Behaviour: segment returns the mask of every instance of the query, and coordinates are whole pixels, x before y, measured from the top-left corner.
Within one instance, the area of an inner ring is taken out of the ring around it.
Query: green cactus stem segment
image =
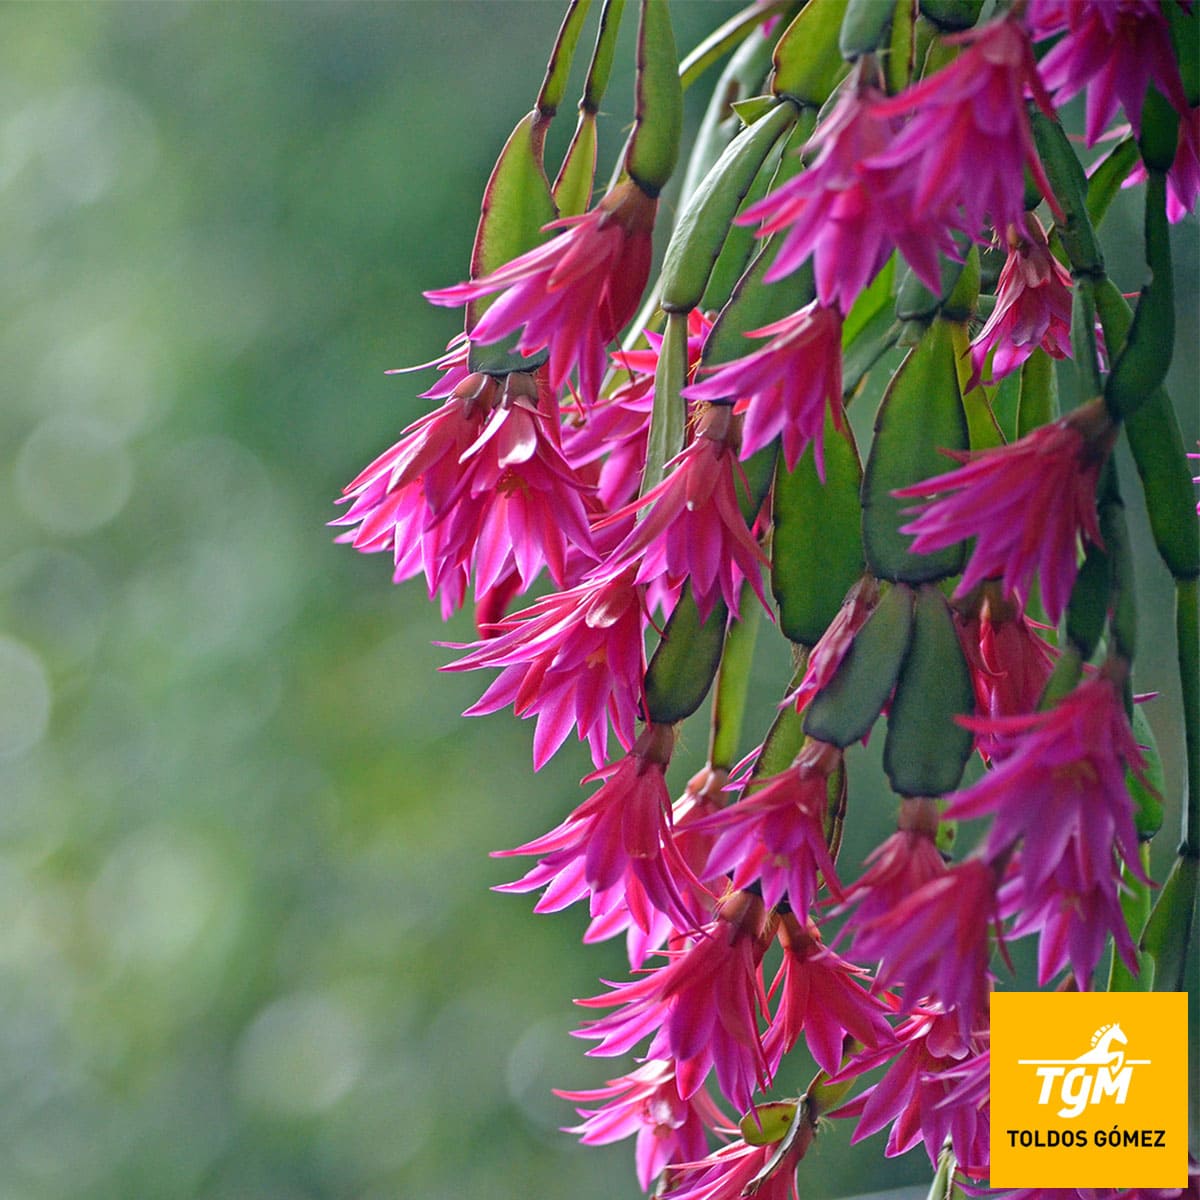
[[[667,315],[656,371],[654,395],[647,449],[647,455],[640,492],[644,495],[664,479],[665,466],[683,447],[686,412],[686,404],[681,393],[687,381],[688,359],[688,333],[686,313],[671,313]]]
[[[1147,185],[1145,217],[1146,259],[1152,277],[1143,288],[1125,344],[1116,357],[1104,391],[1105,401],[1115,419],[1125,419],[1133,415],[1163,383],[1172,358],[1175,333],[1173,276],[1166,205],[1166,178],[1163,172],[1151,168]]]
[[[667,0],[641,0],[641,16],[638,33],[635,121],[623,158],[626,171],[648,195],[656,198],[673,173],[679,154],[682,125],[682,92],[678,70],[678,60]]]
[[[770,89],[776,96],[788,96],[800,105],[819,109],[829,98],[849,67],[839,47],[839,38],[849,0],[809,0],[777,41],[774,53],[774,71]]]
[[[763,22],[793,6],[795,0],[771,0],[767,4],[752,3],[724,23],[706,37],[684,57],[679,66],[680,87],[685,91],[711,66],[724,55],[742,43],[762,26]]]
[[[548,61],[545,76],[537,98],[536,107],[539,117],[540,138],[544,138],[545,128],[555,115],[563,100],[575,52],[582,29],[591,4],[591,0],[570,0]]]
[[[1060,124],[1034,109],[1031,118],[1036,148],[1062,213],[1061,218],[1056,218],[1056,227],[1074,274],[1102,277],[1104,273],[1104,260],[1088,213],[1087,200],[1088,185],[1082,166]]]
[[[712,711],[708,759],[712,767],[726,772],[736,763],[749,690],[751,668],[761,620],[762,610],[749,583],[743,582],[739,607],[740,618],[731,624],[725,638],[724,650],[718,670]]]
[[[679,598],[650,662],[645,679],[646,713],[648,720],[669,725],[682,720],[698,710],[708,693],[721,661],[729,610],[719,597],[707,617],[702,623],[689,584]]]
[[[666,312],[687,312],[699,303],[729,232],[734,217],[771,149],[790,129],[799,114],[794,106],[784,101],[736,137],[690,197],[678,219],[666,252],[660,278],[660,304]]]

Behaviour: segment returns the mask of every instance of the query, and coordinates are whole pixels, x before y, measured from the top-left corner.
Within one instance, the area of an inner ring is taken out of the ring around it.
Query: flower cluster
[[[1128,572],[1110,461],[1126,415],[1107,406],[1091,321],[1071,323],[1077,285],[1046,222],[1064,223],[1063,172],[1039,153],[1035,123],[1058,129],[1058,107],[1086,91],[1089,144],[1122,115],[1140,136],[1158,118],[1144,96],[1153,85],[1180,124],[1166,203],[1175,220],[1200,193],[1195,110],[1188,106],[1168,23],[1157,3],[1029,0],[982,24],[881,62],[866,52],[820,100],[798,152],[768,156],[752,203],[741,152],[771,126],[752,124],[683,205],[667,256],[671,299],[644,306],[659,191],[677,150],[678,112],[662,99],[678,83],[674,65],[653,77],[665,4],[642,4],[637,117],[615,182],[590,210],[549,221],[511,261],[427,298],[465,311],[465,332],[436,363],[444,377],[427,395],[442,401],[346,487],[339,540],[392,555],[396,581],[421,574],[448,618],[474,593],[477,634],[445,669],[498,672],[467,715],[510,709],[534,720],[533,765],[538,770],[576,735],[591,751],[590,794],[551,830],[500,854],[538,860],[501,892],[538,893],[537,912],[587,905],[587,942],[625,935],[633,976],[581,1001],[588,1054],[641,1059],[601,1088],[558,1093],[578,1106],[586,1145],[635,1137],[638,1182],[665,1200],[795,1197],[795,1174],[824,1117],[857,1120],[856,1141],[886,1128],[888,1155],[951,1149],[958,1173],[978,1188],[988,1176],[989,997],[1017,939],[1037,939],[1038,984],[1091,988],[1106,946],[1134,973],[1139,963],[1122,901],[1128,888],[1149,888],[1134,793],[1152,794],[1150,760],[1131,727]],[[751,687],[748,635],[762,608],[791,640],[786,687],[765,740],[736,767],[736,742]],[[873,820],[847,783],[857,747],[886,713],[884,764],[899,811],[858,869],[840,853],[844,822]],[[477,247],[523,226],[520,186],[550,204],[542,137],[509,143],[488,189]],[[677,799],[669,777],[681,753],[677,727],[715,687],[710,755]],[[791,129],[796,55],[817,54],[787,28],[746,34],[775,39],[772,121]],[[1048,361],[1072,358],[1099,390],[1058,416]],[[864,469],[844,406],[871,385],[883,405]],[[819,1073],[778,1130],[769,1120],[772,1088],[789,1087],[806,1054]],[[980,248],[1005,250],[989,311],[977,293]],[[874,370],[901,335],[913,348],[888,385]],[[903,263],[934,298],[923,310],[892,282]],[[710,217],[726,199],[741,234]],[[1114,361],[1126,328],[1105,319]],[[950,824],[974,830],[951,855]],[[707,281],[688,292],[680,261]],[[977,782],[960,785],[972,752]],[[956,465],[936,474],[939,450]]]

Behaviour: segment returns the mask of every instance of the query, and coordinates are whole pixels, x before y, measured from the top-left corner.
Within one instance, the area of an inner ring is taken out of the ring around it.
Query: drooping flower
[[[511,704],[517,716],[537,718],[534,746],[534,769],[541,769],[575,726],[581,739],[588,740],[597,767],[606,763],[610,722],[623,749],[633,745],[636,719],[644,704],[644,632],[647,622],[646,605],[631,568],[614,575],[601,574],[567,590],[548,594],[526,609],[501,620],[486,639],[463,648],[470,652],[442,670],[453,671],[499,668],[501,673],[465,715],[489,714]]]
[[[903,986],[905,1007],[911,1010],[922,999],[932,998],[955,1015],[965,1036],[986,1009],[990,982],[988,967],[991,949],[990,933],[999,926],[996,876],[991,867],[977,858],[954,865],[901,901],[894,909],[863,921],[859,913],[852,916],[853,944],[850,953],[855,962],[878,962],[876,987]]]
[[[1126,783],[1126,771],[1143,776],[1146,764],[1129,726],[1119,688],[1107,670],[1083,682],[1048,711],[1009,717],[963,719],[965,725],[1009,741],[1011,748],[977,784],[952,795],[945,816],[960,819],[988,816],[992,820],[983,852],[987,860],[1000,865],[1019,844],[1019,884],[1006,886],[1006,909],[1017,914],[1014,936],[1040,929],[1045,942],[1044,971],[1052,973],[1069,960],[1081,987],[1086,987],[1105,939],[1111,931],[1136,972],[1136,959],[1129,938],[1120,934],[1119,857],[1137,878],[1146,881],[1139,854],[1132,801]]]
[[[767,779],[733,805],[701,821],[700,829],[717,834],[707,864],[706,874],[731,873],[734,888],[745,888],[758,884],[765,904],[774,908],[785,896],[791,909],[804,917],[813,906],[822,880],[836,898],[842,894],[826,840],[825,823],[829,780],[843,758],[838,748],[809,739],[791,767]]]
[[[1018,369],[1038,347],[1057,360],[1070,357],[1071,275],[1050,252],[1044,232],[1036,217],[1029,215],[1026,220],[1027,235],[1010,226],[1008,256],[999,278],[995,310],[971,343],[972,387],[981,379],[987,357],[992,354],[991,381],[997,381]]]
[[[824,480],[823,435],[827,406],[837,428],[843,427],[841,349],[842,314],[836,307],[825,307],[815,301],[790,316],[746,334],[750,337],[771,337],[770,343],[746,356],[721,365],[706,378],[683,389],[685,398],[695,401],[736,401],[735,412],[745,413],[740,456],[745,459],[780,435],[785,462],[793,470],[807,446],[812,442],[819,477]]]
[[[771,1163],[778,1149],[777,1143],[758,1145],[739,1140],[719,1149],[707,1158],[673,1168],[665,1191],[661,1193],[662,1200],[735,1200],[752,1195],[757,1200],[799,1200],[796,1182],[796,1165],[813,1139],[809,1126],[799,1132],[796,1141],[772,1168]]]
[[[986,579],[999,577],[1005,597],[1026,598],[1035,572],[1038,576],[1043,604],[1051,620],[1057,622],[1065,608],[1075,579],[1080,539],[1102,546],[1095,501],[1098,480],[1118,432],[1099,399],[1081,406],[1064,418],[1036,429],[1015,443],[978,453],[946,452],[963,465],[955,470],[896,491],[898,497],[936,497],[910,511],[921,514],[900,529],[914,536],[913,553],[928,553],[975,537],[975,547],[955,595],[963,596]]]
[[[741,1111],[749,1110],[755,1089],[769,1085],[769,1074],[759,1031],[759,1018],[768,1008],[759,966],[773,932],[761,899],[747,892],[733,892],[719,904],[716,919],[702,927],[690,948],[665,952],[670,960],[634,981],[615,985],[613,991],[577,1002],[587,1007],[619,1007],[617,1012],[587,1023],[576,1035],[599,1041],[589,1054],[609,1056],[625,1053],[645,1037],[652,1037],[646,1057],[674,1060],[679,1094],[684,1100],[696,1093],[714,1066],[722,1094]]]
[[[964,1034],[954,1016],[932,1010],[916,1012],[895,1030],[895,1038],[904,1048],[897,1056],[893,1045],[862,1054],[840,1074],[842,1078],[857,1076],[892,1060],[882,1079],[830,1114],[834,1117],[860,1116],[852,1140],[854,1144],[891,1123],[885,1154],[889,1157],[903,1155],[922,1140],[931,1163],[935,1166],[947,1138],[966,1169],[985,1174],[989,1158],[989,1113],[968,1090],[960,1094],[961,1103],[948,1104],[963,1065],[986,1046],[986,1026]]]
[[[469,364],[469,344],[465,333],[459,332],[448,342],[446,350],[434,359],[413,366],[386,370],[385,375],[406,374],[435,367],[442,372],[442,377],[425,392],[418,394],[423,398],[444,398],[453,395],[458,386],[472,373]]]
[[[1132,872],[1143,879],[1132,800],[1125,782],[1127,769],[1144,776],[1145,762],[1132,733],[1119,690],[1107,673],[1101,672],[1082,683],[1049,710],[1017,716],[961,719],[966,726],[1008,739],[1012,751],[971,787],[953,794],[945,815],[952,819],[992,817],[985,852],[989,861],[997,862],[1018,841],[1022,846],[1022,870],[1029,887],[1038,888],[1063,858],[1068,856],[1080,867],[1083,883],[1091,886],[1114,878],[1114,848]]]
[[[1087,93],[1086,136],[1089,147],[1099,140],[1121,104],[1135,133],[1140,134],[1142,107],[1150,82],[1182,113],[1188,109],[1165,15],[1156,0],[1106,0],[1102,3],[1079,3],[1075,0],[1029,0],[1024,22],[1038,41],[1061,33],[1065,34],[1039,62],[1041,79],[1059,107],[1086,87]]]
[[[624,903],[640,928],[649,929],[655,911],[666,914],[680,931],[695,929],[703,918],[698,900],[702,890],[670,837],[670,800],[664,777],[675,737],[670,726],[649,725],[623,760],[589,777],[606,779],[602,786],[557,827],[541,837],[511,850],[495,852],[496,856],[541,855],[541,862],[516,882],[501,886],[496,890],[521,893],[545,888],[534,911],[557,911],[588,895],[591,913],[594,917]]]
[[[623,381],[608,395],[583,412],[577,422],[569,423],[564,433],[564,452],[576,470],[601,461],[597,483],[598,496],[604,510],[612,510],[631,501],[636,495],[644,468],[656,373],[662,339],[661,335],[648,330],[642,333],[648,344],[645,349],[621,350],[613,353],[611,362]],[[698,309],[693,309],[688,316],[688,373],[690,377],[699,361],[702,345],[713,322]]]
[[[662,482],[631,504],[601,520],[600,526],[625,519],[629,513],[647,509],[633,529],[611,553],[610,563],[614,571],[638,563],[637,582],[647,582],[664,578],[673,587],[688,581],[702,619],[706,618],[717,598],[722,596],[731,613],[737,616],[742,580],[748,581],[765,609],[770,610],[763,592],[762,568],[768,562],[740,511],[737,496],[738,480],[745,481],[737,461],[738,426],[727,405],[712,405],[698,417],[694,440],[668,464],[668,473]]]
[[[462,475],[459,459],[475,443],[498,397],[498,384],[489,376],[475,373],[460,381],[445,404],[409,426],[396,444],[374,461],[345,488],[342,503],[349,503],[349,510],[330,524],[357,527],[337,538],[364,552],[392,552],[395,566],[393,579],[399,583],[424,569],[431,596],[442,591],[444,617],[461,605],[467,577],[464,564],[441,550],[445,532],[438,519],[448,511]]]
[[[948,869],[935,843],[939,815],[935,802],[926,798],[904,798],[901,803],[900,828],[866,857],[867,871],[846,888],[844,908],[854,910],[853,922],[868,924],[894,910],[906,899],[930,882],[944,875]]]
[[[798,920],[794,914],[786,914],[781,918],[779,934],[785,952],[769,995],[779,994],[779,1004],[764,1039],[764,1048],[771,1073],[776,1072],[784,1055],[794,1047],[801,1034],[818,1066],[832,1076],[840,1070],[846,1036],[871,1049],[893,1041],[884,1004],[863,985],[871,982],[868,973],[843,959],[823,944],[814,924]]]
[[[400,441],[361,473],[344,491],[350,509],[332,524],[358,526],[357,530],[340,538],[365,552],[392,551],[397,581],[424,569],[431,595],[442,590],[444,610],[461,604],[466,579],[473,574],[477,593],[487,593],[515,571],[522,587],[527,589],[545,565],[560,587],[567,583],[567,559],[571,549],[594,561],[583,483],[574,475],[559,449],[557,417],[550,414],[534,376],[514,372],[500,381],[478,373],[463,379],[444,406],[410,426]]]
[[[955,612],[955,624],[972,679],[977,715],[988,717],[1003,717],[1027,714],[1036,708],[1053,670],[1056,652],[1037,632],[1037,627],[1016,604],[1000,595],[995,584],[984,584],[973,612]],[[976,746],[988,761],[1003,756],[1012,748],[1009,739],[976,728]]]
[[[810,165],[748,209],[737,219],[740,224],[762,223],[760,238],[787,231],[765,279],[769,283],[787,276],[812,256],[819,304],[846,312],[898,245],[918,275],[932,288],[938,288],[938,251],[954,253],[953,243],[945,227],[919,210],[904,211],[888,202],[877,176],[866,165],[874,156],[886,150],[900,122],[880,109],[885,94],[866,82],[861,72],[848,83],[831,112],[820,123],[804,149]]]
[[[1090,985],[1093,974],[1111,939],[1113,946],[1132,973],[1138,973],[1137,955],[1116,886],[1111,882],[1089,884],[1084,881],[1080,867],[1070,855],[1063,857],[1038,887],[1032,887],[1021,871],[1022,852],[1018,850],[1009,864],[1008,878],[999,895],[1002,916],[1011,922],[1007,930],[1010,940],[1036,935],[1038,939],[1038,984],[1044,986],[1066,969],[1071,969],[1077,987],[1085,991]]]
[[[1035,148],[1024,96],[1029,92],[1047,117],[1054,115],[1050,98],[1041,82],[1028,37],[1016,20],[1000,19],[948,39],[967,45],[955,61],[878,106],[881,116],[914,115],[885,149],[871,157],[866,168],[890,173],[883,186],[888,200],[905,211],[936,212],[947,223],[978,239],[987,217],[997,230],[1025,227],[1024,176],[1025,168],[1057,214],[1057,204]]]
[[[566,1100],[587,1105],[604,1102],[600,1108],[579,1108],[583,1123],[566,1131],[579,1134],[583,1145],[605,1145],[636,1134],[636,1164],[639,1183],[645,1192],[666,1166],[703,1158],[708,1149],[706,1130],[729,1127],[730,1122],[703,1087],[686,1100],[680,1098],[672,1063],[653,1059],[627,1074],[609,1082],[606,1087],[581,1091],[555,1090],[555,1094]]]
[[[556,394],[574,368],[579,370],[579,391],[586,404],[596,400],[607,361],[607,347],[635,312],[648,278],[651,260],[651,237],[657,205],[632,179],[617,185],[589,213],[552,222],[544,228],[567,231],[527,252],[483,278],[424,294],[435,304],[454,307],[500,293],[469,332],[472,340],[483,344],[496,342],[524,327],[516,349],[527,356],[548,348],[550,383]]]

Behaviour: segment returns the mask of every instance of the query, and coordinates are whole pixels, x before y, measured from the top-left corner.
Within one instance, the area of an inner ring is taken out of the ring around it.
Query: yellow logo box
[[[1171,1188],[1187,1186],[1187,1065],[1189,1053],[1186,993],[999,993],[991,996],[991,1186],[1003,1188],[1050,1187]]]

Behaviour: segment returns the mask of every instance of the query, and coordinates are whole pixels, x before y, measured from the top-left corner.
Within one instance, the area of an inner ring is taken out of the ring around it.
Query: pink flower
[[[1025,228],[1024,171],[1027,167],[1040,191],[1057,212],[1056,201],[1037,154],[1025,102],[1027,90],[1048,116],[1054,115],[1050,99],[1040,80],[1027,35],[1014,20],[1002,19],[953,37],[968,48],[947,66],[877,107],[882,117],[914,112],[914,116],[886,148],[868,160],[867,169],[892,171],[885,187],[888,201],[909,212],[936,213],[974,238],[979,236],[987,216],[996,229]]]
[[[515,566],[523,588],[529,588],[544,564],[560,588],[568,583],[567,557],[572,548],[590,560],[595,558],[584,499],[584,487],[560,452],[557,412],[549,413],[550,399],[540,396],[531,376],[521,374],[506,375],[499,402],[478,439],[459,457],[463,475],[438,519],[448,523],[459,561],[472,560],[477,592],[489,590]]]
[[[1200,194],[1200,106],[1185,110],[1180,116],[1177,150],[1175,159],[1167,174],[1167,214],[1170,222],[1177,223],[1194,210]]]
[[[370,465],[345,490],[351,508],[333,524],[359,526],[356,532],[342,537],[364,552],[392,551],[397,581],[424,569],[431,594],[443,590],[443,609],[458,607],[471,572],[479,595],[490,591],[515,571],[526,589],[545,565],[560,587],[566,583],[568,552],[573,551],[595,560],[581,480],[576,478],[558,448],[558,422],[544,411],[547,402],[532,376],[513,372],[502,383],[480,373],[466,377],[443,407],[409,427],[401,441]]]
[[[707,767],[690,780],[685,791],[672,807],[671,834],[675,848],[688,868],[710,895],[721,895],[728,887],[727,879],[707,873],[706,865],[714,838],[712,833],[700,827],[704,818],[721,808],[721,792],[727,779],[726,771]],[[654,910],[646,930],[637,924],[625,903],[593,918],[583,939],[585,943],[595,943],[625,933],[630,968],[640,968],[649,955],[663,946],[673,936],[677,938],[679,933],[667,914]]]
[[[387,551],[393,553],[396,583],[424,569],[431,595],[443,591],[443,617],[461,605],[467,575],[464,565],[442,550],[443,532],[438,519],[449,511],[462,475],[460,459],[476,441],[497,399],[497,384],[493,378],[476,373],[461,381],[445,404],[408,427],[398,442],[374,461],[345,488],[342,503],[349,503],[348,511],[330,524],[358,527],[337,538],[366,553]]]
[[[601,520],[600,527],[624,519],[632,512],[649,509],[613,552],[609,560],[614,571],[638,563],[637,581],[646,583],[664,577],[671,588],[688,581],[702,619],[706,618],[719,595],[723,597],[731,613],[737,615],[742,580],[749,581],[764,608],[770,611],[763,592],[762,569],[768,560],[750,532],[737,503],[736,480],[742,476],[737,461],[737,427],[727,406],[711,406],[699,418],[694,440],[668,464],[670,471],[661,483],[634,502]]]
[[[588,1054],[605,1056],[623,1054],[648,1035],[653,1037],[646,1057],[674,1060],[679,1094],[685,1100],[697,1092],[714,1065],[722,1093],[741,1111],[749,1110],[754,1090],[768,1085],[769,1075],[759,1032],[759,1017],[767,1008],[759,967],[772,933],[761,899],[746,892],[733,893],[719,904],[717,919],[702,927],[690,949],[668,952],[669,963],[650,971],[637,981],[615,985],[612,992],[577,1002],[588,1007],[620,1007],[618,1011],[587,1024],[577,1035],[600,1042]]]
[[[1008,936],[1014,939],[1036,934],[1038,938],[1038,984],[1044,986],[1069,967],[1080,990],[1090,990],[1092,976],[1111,939],[1117,952],[1135,975],[1138,971],[1137,955],[1116,888],[1110,881],[1090,885],[1083,880],[1081,869],[1071,856],[1064,857],[1038,887],[1031,887],[1021,868],[1022,853],[1018,851],[1010,863],[1009,878],[999,893],[1002,916],[1012,919]]]
[[[880,109],[884,94],[859,79],[846,87],[830,114],[820,123],[804,149],[810,166],[748,209],[737,220],[744,225],[761,221],[760,238],[788,230],[766,278],[768,284],[793,272],[812,256],[819,304],[848,312],[856,298],[883,266],[898,244],[920,277],[937,289],[939,274],[937,251],[953,252],[953,244],[944,227],[915,210],[905,212],[888,203],[877,178],[864,164],[887,148],[898,122]]]
[[[745,414],[740,457],[745,459],[781,434],[786,466],[792,470],[811,441],[819,475],[824,480],[823,441],[826,407],[830,408],[837,429],[843,424],[841,352],[842,315],[837,309],[814,302],[789,317],[752,331],[747,336],[773,338],[767,345],[742,358],[721,365],[705,379],[684,389],[685,398],[696,401],[738,401],[734,411]]]
[[[664,778],[675,735],[670,727],[651,725],[641,734],[630,755],[588,779],[607,777],[603,785],[562,823],[542,837],[511,850],[494,852],[499,857],[530,854],[543,856],[541,862],[518,881],[497,888],[501,891],[526,892],[546,888],[534,911],[557,911],[590,894],[590,911],[594,917],[624,903],[640,928],[649,929],[655,911],[667,914],[679,930],[693,930],[700,921],[698,896],[703,892],[676,848],[670,834],[670,801]]]
[[[1118,854],[1137,879],[1147,880],[1140,862],[1132,801],[1126,785],[1127,770],[1143,777],[1146,765],[1129,726],[1118,684],[1104,672],[1085,681],[1048,711],[1013,717],[963,719],[971,728],[1006,739],[1012,749],[976,785],[952,795],[945,816],[954,819],[992,817],[984,853],[988,861],[1002,865],[1017,845],[1020,887],[1011,882],[1005,888],[1005,911],[1018,914],[1014,937],[1039,929],[1042,937],[1042,974],[1045,980],[1069,961],[1082,988],[1086,988],[1107,934],[1111,933],[1134,971],[1137,961],[1120,913]]]
[[[955,595],[963,596],[987,578],[999,577],[1005,597],[1026,597],[1035,571],[1039,577],[1042,599],[1050,620],[1057,622],[1067,604],[1076,575],[1079,539],[1102,545],[1094,498],[1100,473],[1118,432],[1104,411],[1102,400],[1087,403],[1058,421],[1037,428],[1016,443],[975,454],[946,452],[964,466],[893,493],[901,497],[945,495],[910,510],[921,514],[900,530],[915,535],[911,551],[925,554],[975,537],[975,548]]]
[[[814,925],[803,923],[790,913],[781,918],[780,936],[785,952],[770,994],[780,993],[779,1006],[763,1041],[770,1071],[776,1072],[783,1057],[794,1047],[803,1031],[808,1049],[820,1068],[832,1076],[840,1070],[845,1039],[851,1037],[871,1049],[893,1041],[884,1005],[862,985],[871,979],[865,971],[850,964],[823,945]]]
[[[935,1164],[948,1137],[965,1168],[984,1174],[989,1160],[989,1132],[988,1109],[978,1107],[974,1096],[967,1090],[964,1103],[946,1103],[955,1090],[957,1076],[966,1062],[984,1047],[978,1030],[964,1036],[953,1016],[929,1011],[914,1014],[894,1032],[903,1049],[897,1057],[893,1046],[863,1053],[841,1076],[857,1076],[894,1058],[883,1078],[833,1113],[833,1117],[860,1116],[852,1141],[858,1142],[891,1123],[886,1152],[889,1157],[904,1154],[922,1140],[931,1163]]]
[[[1087,89],[1086,137],[1089,147],[1099,139],[1121,103],[1135,132],[1140,134],[1141,109],[1150,82],[1182,113],[1188,109],[1165,15],[1156,0],[1105,0],[1086,4],[1075,0],[1030,0],[1024,20],[1037,41],[1066,30],[1065,36],[1042,58],[1038,68],[1045,87],[1054,93],[1054,103],[1060,106],[1083,89]]]
[[[755,1145],[740,1141],[722,1147],[706,1159],[673,1168],[666,1190],[661,1193],[662,1200],[735,1200],[752,1195],[755,1200],[800,1200],[796,1185],[796,1165],[813,1140],[808,1126],[797,1134],[797,1141],[765,1178],[761,1178],[778,1150],[778,1144]]]
[[[906,1007],[912,1009],[920,999],[932,997],[955,1014],[965,1035],[986,1009],[989,986],[990,930],[998,928],[997,881],[991,866],[971,858],[947,870],[901,901],[895,909],[864,920],[859,912],[850,919],[855,934],[851,954],[856,961],[878,961],[876,987],[903,986]]]
[[[854,638],[870,616],[879,600],[878,582],[872,575],[865,575],[852,586],[834,619],[811,651],[804,676],[799,686],[783,700],[782,706],[793,702],[797,712],[802,711],[811,701],[833,678],[853,643]]]
[[[586,1104],[607,1101],[600,1109],[579,1108],[583,1123],[566,1131],[579,1134],[583,1145],[605,1145],[636,1134],[636,1166],[640,1185],[645,1192],[666,1166],[704,1157],[708,1149],[706,1130],[728,1127],[729,1121],[703,1088],[684,1101],[679,1096],[672,1063],[653,1059],[625,1076],[609,1081],[607,1087],[583,1091],[555,1090],[555,1094],[567,1100]]]
[[[644,468],[655,377],[662,338],[651,330],[643,334],[649,344],[647,349],[614,352],[612,356],[614,367],[626,379],[610,395],[598,401],[582,414],[579,422],[565,431],[564,448],[568,459],[577,469],[602,459],[598,483],[598,495],[604,510],[613,509],[627,503],[636,496]],[[688,314],[688,359],[690,376],[699,360],[702,346],[712,322],[697,309]]]
[[[1057,360],[1070,357],[1071,275],[1051,254],[1042,227],[1032,214],[1025,220],[1029,235],[1024,237],[1014,226],[1009,229],[1009,253],[999,279],[996,306],[991,316],[971,343],[972,387],[980,381],[988,355],[994,351],[991,367],[991,381],[999,380],[1020,367],[1038,347]]]
[[[427,391],[419,394],[422,398],[444,398],[453,394],[459,386],[471,373],[468,363],[469,344],[465,333],[458,333],[450,340],[444,353],[429,361],[409,367],[388,369],[385,374],[405,374],[434,367],[443,372],[442,378]]]
[[[468,333],[474,342],[496,343],[524,326],[517,348],[526,356],[549,347],[550,386],[557,392],[573,369],[578,368],[580,393],[587,404],[596,399],[606,364],[607,346],[635,313],[648,277],[651,259],[651,236],[657,205],[632,179],[615,187],[590,213],[551,222],[545,229],[564,229],[568,232],[532,249],[483,278],[424,294],[434,304],[455,307],[501,292]]]
[[[971,674],[978,714],[985,717],[1004,717],[1026,714],[1036,709],[1054,666],[1056,651],[1037,633],[1035,624],[1011,602],[989,592],[985,584],[985,595],[977,613],[969,616],[956,613],[956,628]],[[1002,756],[1011,749],[1011,742],[1003,737],[976,729],[977,747],[987,760]]]
[[[1089,887],[1109,881],[1116,892],[1115,849],[1134,873],[1143,880],[1132,802],[1126,783],[1127,769],[1144,778],[1145,762],[1131,732],[1118,686],[1103,672],[1086,680],[1049,710],[1020,716],[961,719],[967,727],[1006,738],[1012,750],[974,785],[952,795],[945,815],[951,819],[992,818],[985,850],[988,861],[997,862],[1019,841],[1022,846],[1022,871],[1029,888],[1038,889],[1066,856],[1079,866],[1082,882]]]
[[[935,843],[940,814],[934,801],[926,798],[904,798],[901,802],[899,829],[867,856],[866,863],[869,869],[846,889],[844,909],[855,908],[854,920],[865,924],[893,910],[905,899],[927,883],[945,874],[947,867]]]
[[[733,887],[741,889],[759,883],[765,905],[775,907],[785,896],[791,910],[805,917],[813,906],[822,880],[838,898],[842,893],[826,841],[825,824],[829,778],[841,763],[842,753],[835,747],[809,740],[789,769],[764,781],[735,804],[701,821],[700,829],[718,834],[706,867],[707,876],[732,872]]]
[[[554,592],[490,628],[491,637],[463,648],[471,652],[442,670],[453,671],[500,668],[501,674],[465,715],[487,714],[511,704],[517,716],[537,716],[533,763],[537,770],[557,751],[573,726],[588,741],[597,767],[606,762],[609,722],[625,750],[633,744],[635,722],[644,702],[644,638],[647,616],[641,588],[633,582],[632,568],[619,574],[597,576],[563,592]]]

